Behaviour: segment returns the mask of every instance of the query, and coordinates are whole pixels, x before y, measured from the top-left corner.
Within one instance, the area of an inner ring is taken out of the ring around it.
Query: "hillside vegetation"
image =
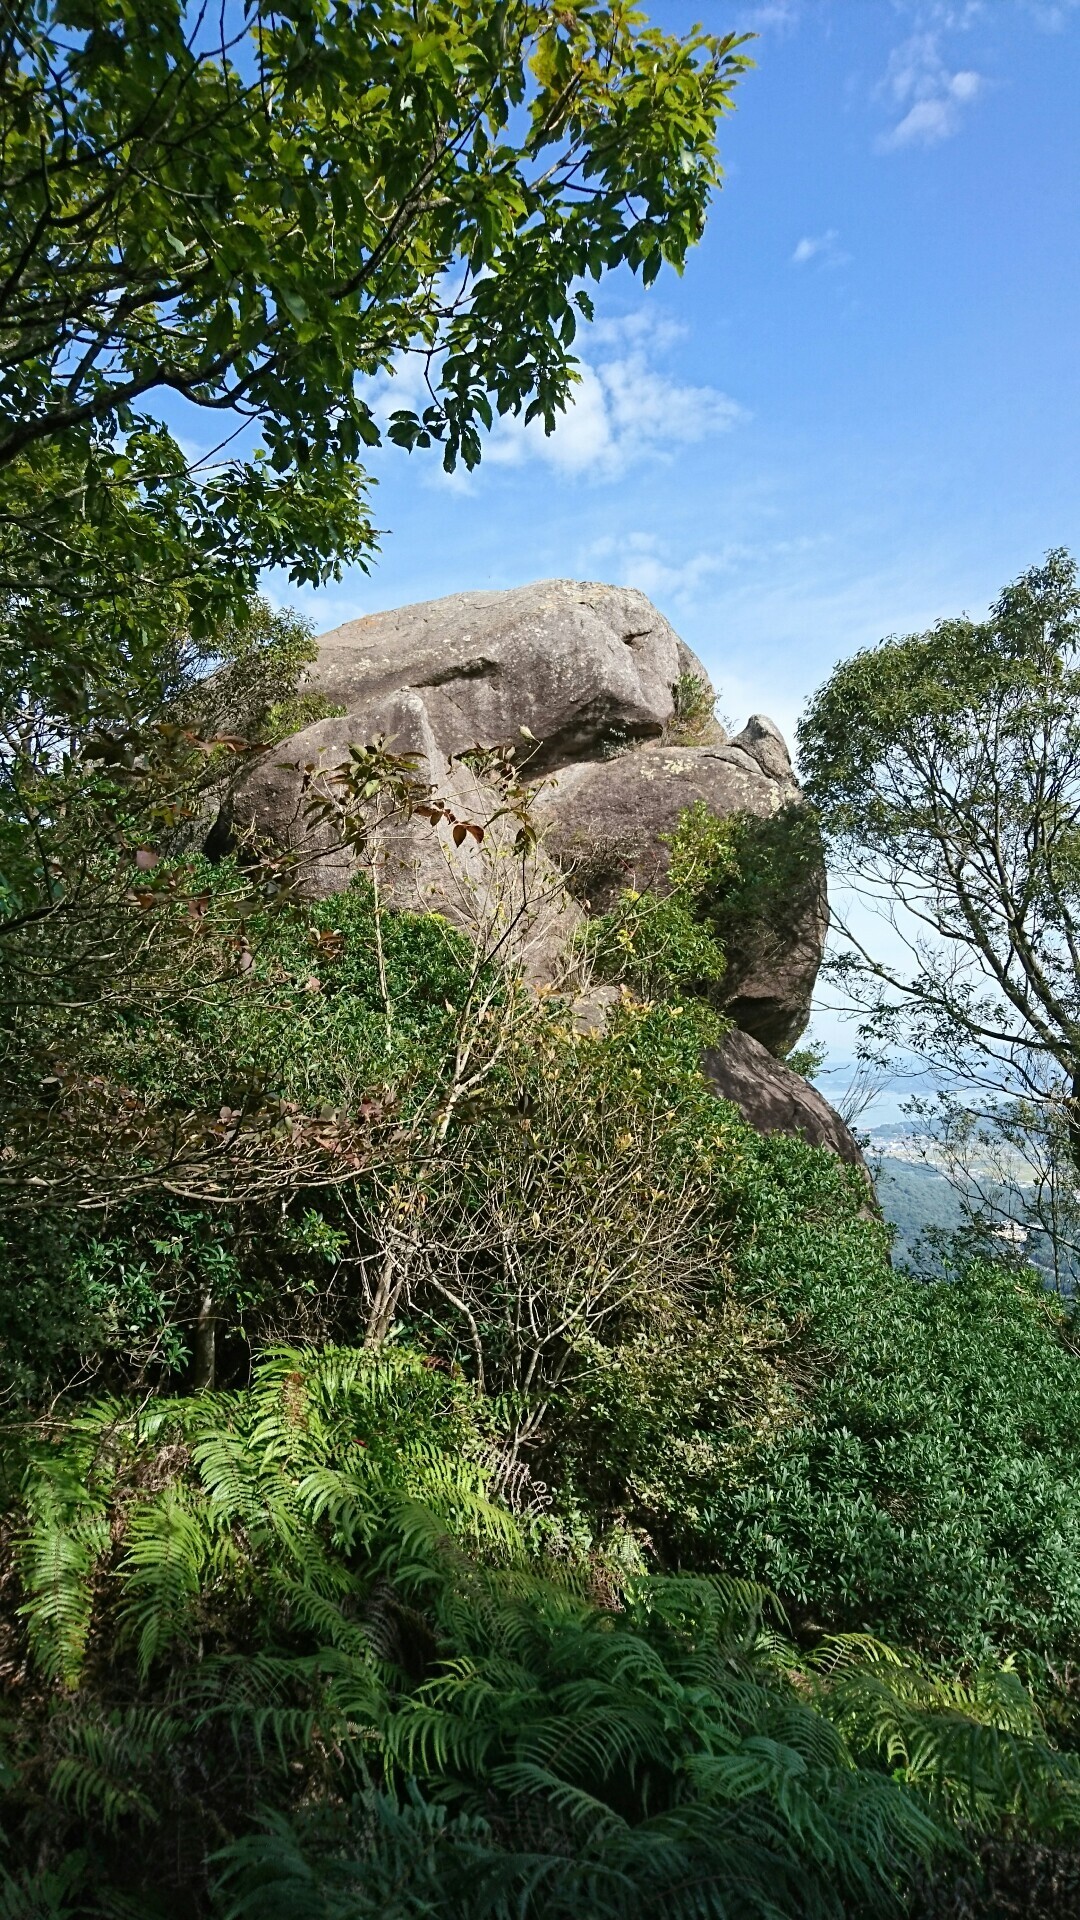
[[[724,1041],[721,983],[782,943],[792,899],[807,909],[795,1025],[821,951],[821,834],[878,826],[871,740],[855,736],[850,676],[818,713],[812,813],[768,728],[728,752],[783,763],[753,819],[686,807],[671,826],[668,893],[625,887],[590,921],[560,977],[527,983],[504,924],[474,943],[439,915],[389,911],[377,852],[396,824],[524,876],[543,854],[517,738],[457,754],[503,835],[445,805],[412,756],[382,734],[347,741],[337,766],[293,766],[299,816],[348,854],[349,882],[231,819],[228,805],[273,747],[345,714],[302,679],[317,650],[303,623],[256,597],[268,568],[312,586],[370,562],[377,542],[361,455],[381,439],[371,383],[419,355],[427,398],[390,416],[389,439],[473,466],[496,415],[553,425],[573,390],[575,337],[594,311],[586,282],[683,266],[721,181],[716,132],[749,62],[739,36],[668,32],[591,0],[286,1],[211,14],[165,0],[11,0],[0,24],[0,1855],[0,1920],[584,1920],[925,1920],[1076,1911],[1080,1826],[1075,1660],[1080,1614],[1080,1365],[1073,1317],[1025,1268],[972,1258],[929,1284],[900,1273],[861,1171],[789,1134],[761,1135],[705,1085],[701,1055]],[[978,636],[984,682],[1002,659],[1024,737],[1033,679],[1071,689],[1013,625]],[[1076,1070],[1068,923],[1053,949],[1059,1022],[1039,1042],[1058,1075]],[[1059,817],[1036,918],[1075,895],[1075,831]],[[693,673],[664,706],[685,756],[713,723]],[[1075,1093],[1054,1082],[1056,1141],[1077,1152]],[[951,628],[937,651],[951,673],[973,648]],[[907,729],[911,674],[882,683]]]
[[[23,1186],[6,1208],[5,1372],[20,1396],[5,1444],[6,1912],[241,1912],[562,1913],[689,1913],[897,1913],[981,1833],[1069,1837],[1080,1812],[1066,1701],[1080,1606],[1080,1380],[1067,1319],[1029,1277],[982,1267],[934,1287],[895,1273],[858,1174],[793,1138],[759,1136],[702,1083],[697,1062],[717,1017],[688,998],[627,999],[602,1036],[577,1034],[565,1001],[526,994],[435,918],[381,915],[366,882],[320,906],[244,904],[247,964],[237,971],[233,914],[243,876],[190,860],[154,868],[154,903],[119,903],[172,957],[149,1024],[126,997],[148,991],[146,942],[82,1029],[63,1021],[83,1085],[105,1077],[141,1115],[130,1162],[137,1169],[178,1115],[214,1116],[254,1084],[228,1205],[210,1194],[201,1132],[193,1167],[91,1208]],[[37,1163],[66,1152],[80,1119],[74,1064],[37,1122]],[[24,980],[59,963],[52,927],[19,943]],[[191,895],[212,894],[194,931]]]

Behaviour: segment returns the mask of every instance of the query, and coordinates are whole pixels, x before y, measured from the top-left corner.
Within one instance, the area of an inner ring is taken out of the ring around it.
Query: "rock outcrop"
[[[824,1147],[860,1170],[869,1183],[869,1176],[861,1150],[847,1125],[816,1089],[746,1033],[732,1028],[719,1047],[706,1050],[702,1064],[705,1079],[714,1092],[738,1106],[748,1121],[760,1132],[799,1135],[813,1145]]]
[[[388,749],[401,758],[411,757],[411,771],[447,812],[435,826],[425,816],[393,814],[380,826],[375,843],[375,869],[387,903],[404,910],[437,912],[488,949],[509,932],[515,957],[531,980],[550,978],[583,915],[566,891],[563,876],[539,846],[522,862],[515,850],[516,822],[499,817],[500,797],[465,761],[449,761],[441,740],[436,738],[422,692],[406,685],[359,702],[343,715],[321,720],[286,740],[256,763],[229,801],[229,819],[214,831],[216,845],[248,835],[295,853],[301,861],[299,886],[311,897],[339,892],[355,875],[360,864],[354,846],[327,820],[312,824],[311,805],[336,794],[330,773],[348,760],[350,747],[384,738]],[[456,842],[454,826],[462,820],[485,830],[482,845],[470,832]]]
[[[432,736],[444,758],[475,746],[511,741],[525,725],[540,744],[529,768],[536,775],[601,755],[611,745],[659,738],[674,712],[673,688],[683,674],[705,671],[657,609],[637,590],[555,579],[505,591],[468,592],[359,618],[326,633],[304,686],[345,707],[354,726],[406,689],[419,700]]]
[[[305,853],[305,884],[313,894],[338,891],[356,870],[356,855],[327,818],[312,825],[311,798],[333,790],[325,775],[348,758],[350,748],[382,737],[393,753],[413,756],[413,768],[449,811],[435,827],[423,817],[390,819],[378,835],[377,875],[392,905],[436,911],[489,944],[502,937],[534,980],[551,979],[585,913],[608,905],[626,885],[664,889],[669,859],[667,840],[684,809],[701,801],[715,814],[775,823],[781,839],[800,816],[801,797],[784,741],[773,723],[757,715],[731,740],[712,718],[706,670],[644,594],[631,589],[556,579],[503,592],[463,593],[350,621],[324,636],[302,688],[345,710],[308,727],[265,755],[245,775],[215,836],[218,846],[247,833]],[[713,1066],[754,1124],[803,1132],[851,1158],[852,1138],[816,1093],[769,1055],[790,1047],[805,1025],[828,922],[823,870],[811,860],[811,883],[784,895],[781,926],[727,939],[726,1010],[740,1027]],[[470,752],[515,743],[529,782],[539,785],[534,807],[541,843],[523,858],[514,820]],[[482,848],[473,834],[453,831],[462,820],[485,828]],[[696,712],[686,724],[687,691]]]
[[[746,813],[766,822],[799,803],[800,796],[783,739],[772,723],[758,715],[731,741],[699,746],[650,743],[602,761],[580,762],[556,773],[540,796],[536,812],[546,827],[545,844],[579,897],[585,896],[594,911],[610,905],[622,888],[663,889],[669,865],[669,840],[683,811],[699,801],[720,817]],[[782,938],[762,923],[749,938],[736,935],[727,942],[726,1005],[738,1024],[775,1051],[787,1050],[805,1028],[828,925],[823,873],[815,862],[785,905]]]
[[[311,826],[310,803],[321,782],[309,769],[331,770],[346,759],[350,745],[383,737],[395,754],[415,756],[415,770],[453,814],[435,829],[424,819],[393,820],[379,835],[378,872],[390,900],[400,907],[440,911],[456,926],[489,942],[506,930],[528,977],[549,977],[583,915],[565,889],[563,874],[540,847],[523,863],[515,854],[515,822],[499,815],[499,797],[458,756],[475,748],[516,742],[530,780],[633,742],[660,738],[672,718],[679,678],[704,669],[644,595],[630,589],[553,580],[506,592],[465,593],[356,619],[326,634],[302,687],[346,711],[295,734],[256,764],[235,793],[214,838],[218,847],[249,832],[303,854],[308,892],[332,893],[346,884],[357,866],[353,850],[326,824]],[[452,827],[461,819],[485,828],[484,852],[471,834],[456,844]]]

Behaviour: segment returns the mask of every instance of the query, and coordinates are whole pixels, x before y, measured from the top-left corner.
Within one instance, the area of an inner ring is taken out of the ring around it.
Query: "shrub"
[[[659,896],[626,890],[615,908],[593,917],[582,931],[582,950],[600,979],[624,981],[645,998],[661,993],[687,993],[707,998],[723,977],[727,965],[721,945],[696,919],[691,907],[676,895]]]
[[[781,965],[790,948],[792,925],[809,922],[826,908],[820,834],[810,808],[792,802],[764,820],[745,812],[719,817],[701,800],[684,809],[669,840],[670,855],[667,875],[660,892],[643,894],[625,888],[614,905],[590,918],[581,936],[582,949],[602,978],[622,981],[642,997],[695,998],[720,1008],[736,999],[747,975]],[[596,857],[609,882],[613,876],[611,855],[599,850]],[[592,890],[593,874],[579,876],[579,890],[584,897]]]
[[[718,729],[715,718],[716,697],[706,678],[695,672],[685,670],[671,686],[673,713],[664,730],[664,739],[674,744],[697,745],[716,737],[723,738]]]
[[[735,1208],[729,1269],[679,1335],[654,1345],[644,1328],[626,1343],[590,1353],[590,1370],[570,1392],[561,1449],[577,1497],[625,1512],[672,1565],[725,1565],[774,1586],[806,1621],[878,1631],[948,1657],[1016,1653],[1032,1679],[1065,1672],[1080,1624],[1080,1378],[1068,1311],[1047,1295],[1036,1275],[979,1263],[929,1284],[893,1270],[884,1261],[886,1230],[866,1217],[860,1181],[826,1154],[780,1136],[762,1139],[747,1133],[717,1175],[717,1203]],[[749,1405],[724,1380],[739,1352],[761,1382]]]

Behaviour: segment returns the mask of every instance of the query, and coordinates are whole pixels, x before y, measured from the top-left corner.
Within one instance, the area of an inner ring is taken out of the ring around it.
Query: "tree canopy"
[[[481,431],[499,411],[541,418],[549,431],[572,386],[574,333],[591,306],[582,284],[623,263],[650,282],[665,262],[681,268],[720,177],[715,131],[747,59],[737,36],[662,33],[637,12],[584,0],[420,0],[288,0],[191,8],[181,0],[12,0],[0,32],[0,539],[7,699],[29,688],[66,714],[101,701],[178,622],[203,635],[249,596],[261,568],[283,566],[294,582],[317,582],[370,555],[375,542],[361,455],[381,438],[366,384],[407,351],[421,355],[431,399],[421,413],[398,409],[389,432],[404,447],[441,442],[447,465],[479,459]]]
[[[993,1096],[1047,1103],[1065,1095],[1074,1119],[1080,1084],[1080,587],[1074,558],[1060,549],[1005,588],[987,620],[948,619],[928,633],[889,640],[840,664],[812,703],[798,735],[804,777],[838,866],[882,910],[905,948],[899,961],[874,953],[854,935],[838,971],[867,1013],[864,1035],[871,1044],[899,1041],[949,1076]]]

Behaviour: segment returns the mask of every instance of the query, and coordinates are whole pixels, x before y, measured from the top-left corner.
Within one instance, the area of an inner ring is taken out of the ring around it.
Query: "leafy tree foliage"
[[[308,626],[254,598],[202,645],[183,628],[171,633],[156,655],[157,684],[142,686],[137,707],[112,728],[68,726],[65,737],[58,736],[54,716],[21,693],[0,723],[0,952],[9,957],[30,929],[43,922],[79,922],[88,929],[132,880],[145,889],[162,845],[177,847],[203,838],[219,801],[247,754],[287,734],[295,716],[323,717],[331,708],[317,696],[297,694],[297,681],[316,650]],[[97,937],[112,937],[104,924]]]
[[[884,1267],[879,1237],[841,1173],[789,1142],[740,1140],[730,1279],[660,1334],[642,1326],[592,1354],[589,1372],[567,1390],[572,1409],[556,1444],[578,1497],[588,1508],[619,1512],[651,1539],[669,1565],[725,1565],[774,1586],[798,1617],[855,1631],[868,1628],[950,1659],[1015,1655],[1035,1685],[1065,1679],[1080,1620],[1076,1464],[1080,1395],[1072,1316],[1050,1301],[1037,1275],[976,1263],[929,1284]]]
[[[306,0],[192,11],[177,0],[15,0],[0,31],[0,189],[8,216],[0,249],[0,580],[8,638],[0,705],[30,695],[58,713],[111,709],[154,664],[160,640],[183,626],[203,638],[243,605],[263,567],[284,566],[295,581],[319,581],[369,554],[374,540],[359,457],[380,438],[366,381],[391,370],[402,351],[419,353],[431,394],[422,416],[399,408],[391,433],[404,446],[441,441],[447,462],[475,462],[494,411],[540,417],[549,431],[571,388],[575,325],[591,308],[578,283],[623,263],[651,281],[665,261],[681,266],[720,178],[715,130],[746,60],[735,37],[663,34],[635,12],[574,0],[565,5],[426,0],[422,7]],[[201,441],[209,421],[218,446],[191,459],[182,446],[188,420]],[[247,422],[262,442],[234,442]]]
[[[211,1181],[235,1144],[229,1117],[250,1110],[247,1085],[205,1111],[167,1114],[90,1063],[106,1036],[159,1020],[173,984],[187,1007],[225,994],[249,965],[248,919],[289,877],[265,872],[227,892],[175,856],[197,842],[231,766],[317,711],[296,684],[310,641],[290,616],[271,616],[251,595],[261,568],[280,564],[297,580],[319,581],[375,545],[359,455],[378,440],[371,383],[415,353],[431,396],[422,418],[398,408],[391,434],[403,446],[441,442],[446,460],[474,463],[495,410],[553,421],[572,389],[574,329],[592,310],[582,283],[622,264],[651,281],[664,262],[681,266],[720,178],[715,131],[746,61],[736,37],[663,34],[638,14],[593,5],[366,5],[235,6],[211,17],[179,1],[27,0],[6,10],[0,32],[0,178],[7,219],[0,247],[0,974],[0,1022],[14,1082],[3,1120],[5,1191],[35,1205],[49,1194],[91,1208],[167,1175],[182,1199]]]
[[[1079,1142],[1074,1107],[1080,1092],[1080,591],[1075,560],[1060,549],[1004,590],[988,621],[944,620],[931,633],[886,641],[840,665],[813,702],[798,736],[808,792],[817,805],[830,848],[848,878],[880,907],[910,957],[910,968],[875,955],[851,931],[837,970],[866,1012],[864,1036],[870,1047],[900,1044],[927,1060],[943,1079],[966,1085],[976,1106],[1020,1099],[1041,1111],[1052,1128],[1055,1109]]]

